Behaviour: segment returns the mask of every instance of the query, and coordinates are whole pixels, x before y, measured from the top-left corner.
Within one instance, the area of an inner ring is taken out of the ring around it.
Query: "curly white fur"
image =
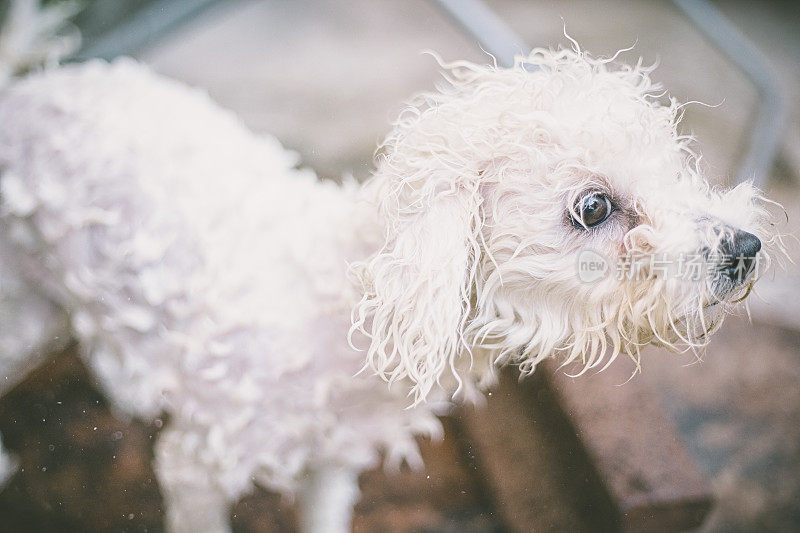
[[[698,171],[690,137],[677,133],[681,107],[673,100],[662,106],[647,67],[618,66],[569,50],[555,52],[538,49],[509,69],[459,62],[446,65],[448,84],[436,92],[419,95],[404,111],[384,145],[371,186],[387,230],[382,250],[353,266],[366,291],[355,310],[354,329],[369,336],[368,365],[390,382],[409,378],[418,403],[450,372],[460,387],[474,379],[491,378],[495,364],[514,361],[529,372],[545,357],[560,356],[566,364],[579,359],[586,371],[625,352],[637,359],[640,348],[655,339],[666,346],[695,348],[706,344],[708,330],[720,324],[720,310],[733,295],[710,307],[715,280],[708,277],[694,284],[669,276],[619,282],[611,277],[597,284],[582,283],[575,273],[580,250],[595,249],[612,259],[628,257],[642,269],[653,255],[672,257],[717,248],[738,227],[771,242],[767,217],[756,191],[746,183],[727,193],[710,190]],[[617,214],[601,227],[587,231],[568,222],[576,200],[588,191],[600,191],[614,199]]]
[[[95,62],[49,71],[16,83],[0,96],[0,256],[26,289],[2,294],[0,307],[30,309],[29,320],[65,325],[25,345],[41,352],[52,337],[77,337],[87,361],[116,405],[132,415],[151,418],[165,411],[171,420],[157,443],[155,467],[166,499],[171,530],[226,529],[228,506],[255,482],[286,493],[298,492],[310,523],[344,528],[356,491],[354,474],[375,464],[382,450],[390,462],[419,463],[414,436],[440,434],[437,418],[451,395],[471,396],[493,379],[495,365],[513,361],[529,372],[543,358],[555,356],[592,368],[654,340],[670,346],[702,344],[720,310],[747,286],[680,282],[665,276],[645,281],[582,283],[575,276],[576,255],[587,246],[613,257],[718,249],[735,227],[769,238],[755,191],[745,184],[728,193],[710,191],[698,173],[688,139],[677,134],[678,104],[659,105],[645,67],[614,67],[579,52],[537,50],[508,70],[462,62],[444,65],[449,83],[410,102],[381,149],[375,176],[363,189],[320,182],[272,138],[253,136],[230,114],[217,108],[206,95],[156,76],[131,61]],[[613,196],[617,212],[600,227],[589,230],[571,223],[575,201],[591,189]],[[0,370],[18,380],[21,348],[9,343]],[[343,484],[329,513],[316,505],[329,478]],[[389,387],[364,367],[369,366],[394,385]]]
[[[356,187],[319,182],[311,172],[295,169],[296,157],[271,138],[253,137],[234,116],[215,107],[206,95],[160,78],[131,61],[119,61],[110,66],[99,62],[56,70],[21,81],[4,94],[0,103],[0,191],[3,200],[0,257],[13,259],[28,283],[31,300],[45,299],[68,311],[70,326],[61,336],[74,335],[109,397],[124,411],[148,419],[169,412],[170,423],[156,446],[156,470],[170,506],[169,520],[175,530],[206,530],[209,523],[227,522],[226,504],[248,489],[254,480],[275,490],[290,491],[315,467],[339,464],[360,470],[374,465],[382,448],[394,463],[404,458],[418,464],[414,434],[440,434],[440,425],[429,408],[408,410],[406,396],[367,376],[354,378],[364,359],[346,343],[350,309],[358,293],[347,281],[345,258],[368,253],[363,218],[356,209]],[[3,305],[19,305],[20,299],[3,299]],[[197,510],[224,515],[210,518]],[[46,318],[28,317],[35,324]]]

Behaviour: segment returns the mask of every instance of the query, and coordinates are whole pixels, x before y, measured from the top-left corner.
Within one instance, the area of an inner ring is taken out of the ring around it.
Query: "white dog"
[[[320,531],[348,529],[359,473],[379,462],[420,464],[414,437],[441,432],[436,416],[453,399],[471,399],[492,382],[497,365],[515,363],[526,373],[548,356],[598,369],[623,352],[638,360],[639,348],[653,341],[675,348],[700,348],[731,305],[751,287],[762,240],[771,241],[766,213],[754,188],[744,184],[726,193],[710,190],[699,173],[689,137],[677,134],[680,108],[673,100],[661,103],[646,68],[621,66],[579,52],[536,50],[509,69],[460,62],[444,65],[446,86],[415,98],[401,114],[379,152],[375,174],[365,187],[320,182],[272,138],[255,136],[202,93],[157,76],[131,61],[95,62],[47,71],[16,83],[0,95],[0,280],[0,370],[6,390],[40,360],[53,345],[74,337],[114,405],[133,416],[152,419],[165,411],[170,419],[156,446],[155,464],[171,531],[225,531],[231,504],[255,484],[298,497],[304,529]],[[605,275],[588,280],[579,275],[586,252],[603,267]],[[679,275],[681,266],[698,257],[706,267],[700,276]]]

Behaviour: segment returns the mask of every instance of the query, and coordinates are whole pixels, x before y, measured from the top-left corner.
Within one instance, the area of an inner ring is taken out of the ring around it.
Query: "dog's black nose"
[[[741,282],[752,270],[756,260],[756,256],[761,248],[761,242],[758,237],[748,232],[740,230],[736,230],[731,238],[722,243],[723,263],[720,265],[722,273],[736,282]]]

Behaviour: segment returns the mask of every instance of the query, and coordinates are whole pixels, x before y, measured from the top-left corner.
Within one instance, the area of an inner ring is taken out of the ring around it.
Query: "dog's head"
[[[700,174],[690,138],[677,132],[681,106],[657,93],[646,67],[616,66],[578,52],[536,50],[509,69],[459,62],[444,66],[448,85],[416,98],[401,114],[379,153],[377,171],[369,185],[385,226],[385,245],[371,257],[353,266],[365,293],[354,311],[354,329],[369,337],[368,364],[387,380],[410,379],[418,402],[445,376],[484,375],[495,362],[516,362],[529,371],[546,356],[582,362],[585,369],[602,367],[623,352],[637,359],[640,348],[653,341],[674,348],[703,346],[730,306],[747,294],[767,258],[763,246],[771,242],[767,215],[757,191],[747,183],[725,193],[711,189]],[[476,353],[491,354],[488,359],[473,359]]]

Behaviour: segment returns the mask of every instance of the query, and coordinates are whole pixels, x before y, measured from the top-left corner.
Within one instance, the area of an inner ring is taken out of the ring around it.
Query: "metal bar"
[[[674,3],[703,34],[721,52],[747,76],[758,90],[760,101],[755,122],[750,135],[749,148],[741,160],[738,175],[739,182],[752,179],[757,186],[764,186],[779,147],[786,119],[785,99],[780,89],[778,80],[767,58],[714,6],[706,0],[673,0]]]
[[[483,2],[479,0],[434,0],[435,4],[477,41],[482,48],[496,58],[498,65],[505,67],[513,66],[515,56],[520,54],[527,55],[531,48]]]
[[[82,61],[92,58],[102,58],[108,60],[121,55],[129,55],[137,52],[199,15],[209,8],[220,3],[220,0],[158,0],[137,11],[130,19],[104,34],[92,43],[89,43],[69,60]],[[224,2],[229,5],[235,2]]]

